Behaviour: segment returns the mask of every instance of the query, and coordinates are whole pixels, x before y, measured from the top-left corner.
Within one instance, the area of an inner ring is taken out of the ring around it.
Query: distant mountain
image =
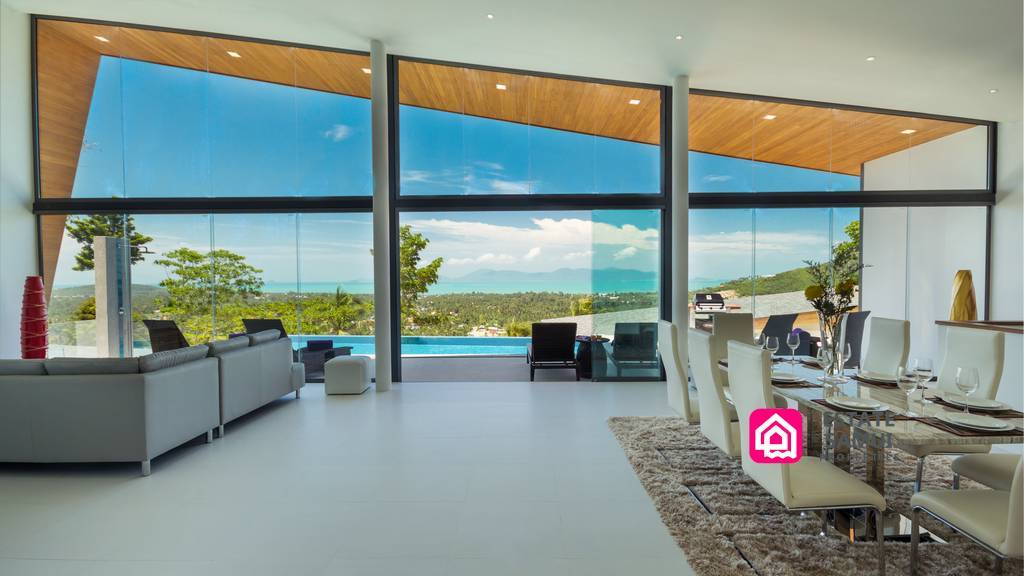
[[[543,272],[530,272],[511,270],[480,269],[458,277],[443,278],[442,282],[453,284],[465,283],[470,284],[486,283],[495,284],[505,283],[518,284],[538,284],[557,285],[561,283],[593,283],[596,287],[606,283],[618,284],[636,282],[654,282],[657,278],[657,272],[615,268],[592,269],[578,268],[562,268],[553,271]]]

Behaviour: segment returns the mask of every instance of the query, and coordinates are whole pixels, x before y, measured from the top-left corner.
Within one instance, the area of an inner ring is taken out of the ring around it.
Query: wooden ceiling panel
[[[300,48],[295,48],[292,52],[295,64],[295,79],[296,85],[310,89],[343,94],[370,99],[371,85],[371,76],[362,70],[370,70],[370,60],[368,56],[355,54]]]

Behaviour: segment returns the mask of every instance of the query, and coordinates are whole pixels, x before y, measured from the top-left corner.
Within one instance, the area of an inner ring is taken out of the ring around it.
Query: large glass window
[[[37,22],[41,198],[287,196],[363,196],[370,195],[369,58],[365,55],[142,29],[42,19]]]
[[[660,132],[661,94],[659,90],[401,60],[399,64],[401,193],[407,195],[514,194],[660,194]]]
[[[690,95],[689,192],[835,192],[900,190],[980,190],[986,187],[988,126],[973,123],[809,105],[695,93]]]

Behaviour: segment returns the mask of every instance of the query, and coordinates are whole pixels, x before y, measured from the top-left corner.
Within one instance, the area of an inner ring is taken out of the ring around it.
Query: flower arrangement
[[[823,262],[805,261],[813,283],[805,289],[804,295],[818,315],[819,322],[821,346],[832,353],[832,358],[839,358],[839,333],[843,315],[855,309],[854,303],[856,295],[857,278],[863,265],[847,256],[836,253],[831,262]],[[839,372],[839,362],[835,362],[832,371]]]

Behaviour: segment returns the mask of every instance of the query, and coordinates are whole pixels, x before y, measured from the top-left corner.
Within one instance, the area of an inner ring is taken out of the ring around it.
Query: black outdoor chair
[[[720,293],[696,293],[693,302],[695,312],[704,312],[709,311],[724,310],[726,306],[724,298]]]
[[[761,335],[762,338],[773,336],[778,338],[779,346],[779,350],[776,354],[784,354],[788,349],[786,343],[787,338],[791,331],[798,315],[795,313],[789,314],[770,315],[767,320],[762,330]]]
[[[863,335],[866,321],[871,311],[859,311],[846,314],[843,318],[840,329],[840,344],[850,343],[851,353],[850,357],[846,359],[845,366],[849,368],[859,368],[861,355]]]
[[[174,320],[151,320],[147,319],[142,321],[146,327],[150,338],[152,353],[189,347],[189,344],[176,324]]]
[[[610,361],[620,370],[627,368],[639,369],[660,368],[657,350],[657,336],[658,326],[656,322],[627,322],[629,323],[615,323],[614,336],[611,345]]]
[[[532,324],[531,343],[527,345],[527,361],[530,367],[530,380],[534,382],[535,370],[540,369],[573,369],[575,373],[575,379],[580,381],[580,367],[575,357],[575,342],[577,327],[577,323],[553,323],[541,322]]]
[[[288,335],[280,319],[242,319],[246,334],[252,334],[263,331],[273,329],[278,330],[280,334],[280,338],[288,338]]]

